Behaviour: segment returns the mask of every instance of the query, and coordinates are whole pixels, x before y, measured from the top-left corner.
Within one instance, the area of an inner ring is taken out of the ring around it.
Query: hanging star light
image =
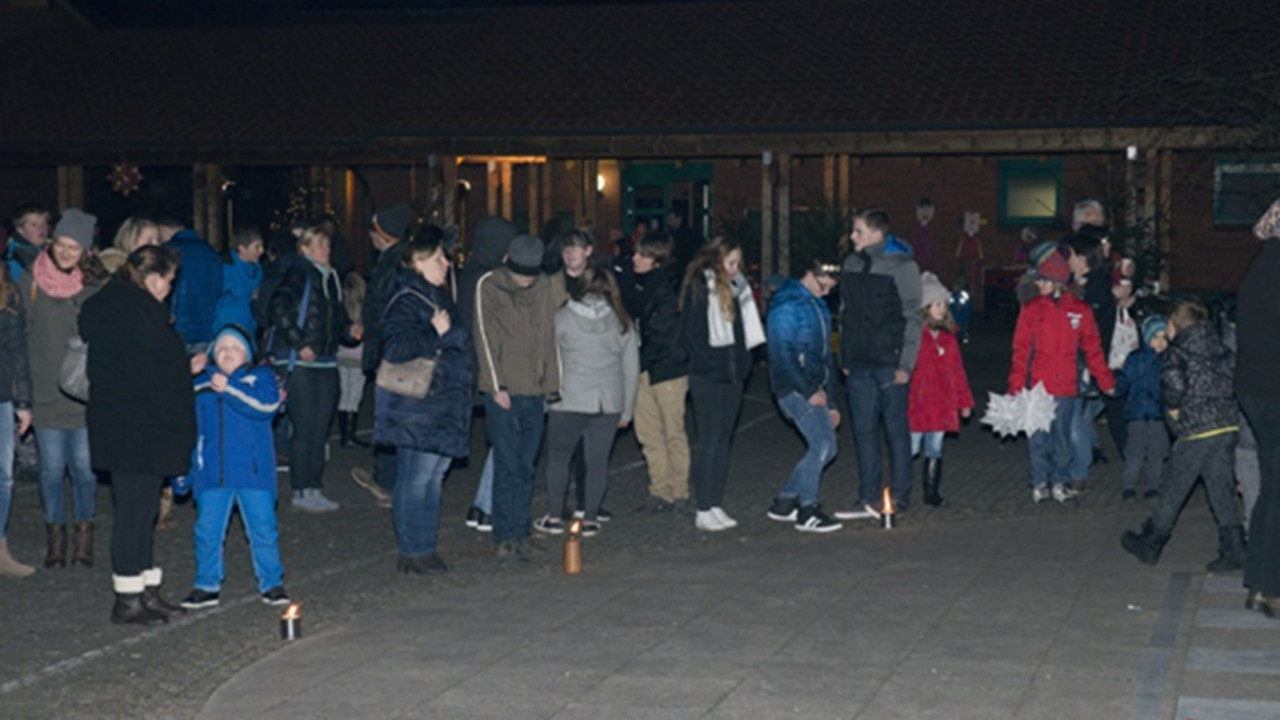
[[[114,191],[126,197],[138,190],[143,177],[138,166],[127,163],[119,163],[112,166],[111,172],[106,176]]]

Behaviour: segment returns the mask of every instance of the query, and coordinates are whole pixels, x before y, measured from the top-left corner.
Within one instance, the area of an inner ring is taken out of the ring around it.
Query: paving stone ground
[[[1110,463],[1097,467],[1088,491],[1077,503],[1032,505],[1025,483],[1026,442],[998,440],[973,422],[946,446],[946,508],[913,507],[892,532],[866,523],[825,536],[802,534],[765,518],[763,512],[804,446],[779,416],[757,371],[739,423],[726,506],[742,525],[727,533],[698,533],[688,518],[642,513],[646,477],[632,434],[619,437],[607,504],[618,515],[598,537],[584,540],[584,572],[564,576],[555,542],[545,562],[512,571],[495,566],[490,538],[463,527],[461,520],[479,473],[479,461],[454,469],[446,484],[440,549],[457,569],[443,578],[397,576],[390,516],[346,478],[351,467],[369,461],[363,452],[336,449],[325,483],[344,508],[328,517],[281,513],[282,549],[290,594],[303,602],[304,639],[286,644],[279,639],[279,610],[260,604],[237,524],[227,544],[228,575],[221,606],[153,631],[111,626],[107,540],[111,518],[106,487],[99,489],[98,567],[41,572],[26,581],[0,581],[0,718],[639,718],[1279,718],[1280,684],[1275,681],[1280,624],[1242,610],[1238,575],[1206,576],[1202,565],[1214,555],[1215,529],[1200,492],[1192,498],[1159,566],[1144,568],[1118,548],[1118,533],[1139,524],[1149,507],[1119,501],[1119,461],[1105,438]],[[964,351],[976,397],[1001,386],[1008,362],[1008,329],[980,330]],[[178,528],[160,533],[157,551],[174,601],[190,589],[193,510],[181,505]],[[9,539],[15,553],[32,562],[42,555],[43,531],[35,485],[18,484]],[[847,425],[822,491],[829,509],[852,503],[855,461]],[[479,459],[483,427],[476,423],[475,448]]]

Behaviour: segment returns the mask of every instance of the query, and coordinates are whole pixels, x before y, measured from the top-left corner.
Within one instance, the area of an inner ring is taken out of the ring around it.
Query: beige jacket
[[[548,278],[541,274],[529,288],[523,288],[515,283],[509,270],[498,268],[483,275],[477,283],[475,294],[474,341],[476,346],[478,367],[477,378],[480,390],[491,394],[502,390],[514,395],[546,397],[561,390],[561,366],[554,333],[554,310],[551,304]]]

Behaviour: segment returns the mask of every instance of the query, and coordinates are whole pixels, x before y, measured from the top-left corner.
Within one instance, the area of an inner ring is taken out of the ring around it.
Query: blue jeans
[[[247,538],[250,544],[252,561],[260,593],[281,585],[284,572],[279,552],[277,521],[275,511],[275,499],[270,491],[263,490],[224,488],[202,491],[196,498],[198,510],[195,532],[196,573],[194,583],[195,588],[211,592],[219,592],[225,575],[223,549],[225,536],[233,507],[239,505]]]
[[[828,408],[824,406],[814,407],[799,393],[793,392],[778,398],[778,404],[784,416],[794,424],[805,440],[808,450],[796,465],[778,497],[796,497],[802,507],[818,503],[820,481],[823,470],[837,455],[837,439],[831,423]]]
[[[1072,455],[1068,479],[1075,481],[1082,481],[1087,479],[1092,462],[1094,449],[1097,445],[1096,420],[1103,408],[1102,400],[1096,399],[1077,398],[1077,408],[1072,417],[1071,432],[1071,449]]]
[[[36,427],[35,431],[40,454],[40,491],[47,524],[59,524],[67,522],[64,491],[64,478],[69,470],[72,478],[74,510],[74,522],[94,520],[97,480],[90,464],[88,433],[87,428],[65,429]]]
[[[534,480],[535,464],[542,440],[545,406],[542,396],[510,395],[510,410],[499,407],[491,395],[486,395],[486,432],[494,454],[493,503],[493,539],[495,544],[528,538],[531,526],[531,508]]]
[[[393,497],[393,520],[401,556],[418,557],[433,553],[437,547],[437,533],[442,481],[452,462],[450,457],[402,447],[397,449],[397,474]]]
[[[12,402],[0,403],[0,541],[7,538],[7,526],[10,514],[13,482],[12,474],[14,457],[15,426]]]
[[[480,479],[472,505],[487,515],[492,515],[493,486],[494,470],[494,453],[491,447],[486,455]]]
[[[1076,397],[1057,397],[1054,419],[1048,432],[1041,431],[1034,434],[1028,439],[1029,463],[1029,485],[1033,487],[1044,484],[1062,484],[1071,479],[1070,472],[1075,452],[1072,441],[1074,421],[1079,414],[1080,399]]]
[[[911,454],[907,412],[909,384],[894,384],[895,369],[890,368],[874,369],[852,369],[847,378],[851,422],[853,426],[858,457],[859,481],[859,503],[879,505],[882,473],[880,427],[882,420],[890,451],[890,488],[895,508],[906,509],[909,505],[911,486]]]
[[[934,432],[913,432],[910,434],[911,440],[911,452],[913,457],[919,453],[923,444],[924,456],[927,458],[941,458],[943,444],[945,432],[939,431]]]

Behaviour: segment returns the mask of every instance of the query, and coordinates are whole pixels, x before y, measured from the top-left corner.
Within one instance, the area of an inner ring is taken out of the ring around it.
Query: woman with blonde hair
[[[743,252],[738,242],[719,237],[706,244],[690,264],[682,287],[680,333],[682,342],[689,356],[689,385],[698,440],[692,455],[691,474],[694,480],[697,504],[695,527],[700,530],[715,531],[733,528],[738,524],[722,507],[729,462],[729,446],[743,397],[744,385],[751,368],[751,349],[766,342],[751,286],[740,271]]]

